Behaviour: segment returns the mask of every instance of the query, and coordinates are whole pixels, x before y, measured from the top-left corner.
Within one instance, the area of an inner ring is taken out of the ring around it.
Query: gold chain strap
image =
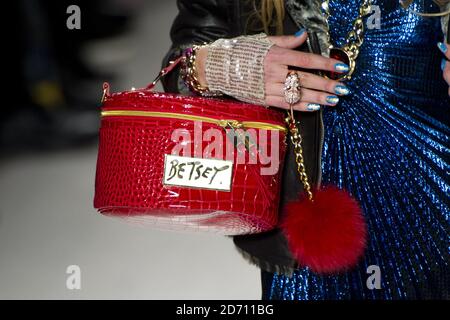
[[[294,105],[290,104],[290,110],[285,120],[290,133],[290,138],[293,145],[293,149],[297,166],[297,171],[306,193],[309,200],[313,202],[313,196],[310,183],[307,175],[303,157],[302,138],[297,125],[297,122],[294,117],[293,106]],[[363,42],[364,38],[364,25],[363,18],[371,12],[371,0],[363,0],[361,7],[359,9],[359,15],[354,21],[352,30],[347,35],[346,43],[342,49],[348,53],[350,59],[355,60],[359,54],[359,49]],[[327,25],[328,27],[328,19],[330,15],[329,4],[329,0],[323,0],[322,7]],[[328,31],[328,39],[330,42],[330,34]]]
[[[294,117],[292,104],[290,107],[290,112],[288,112],[288,115],[285,120],[287,124],[290,134],[291,141],[293,145],[294,149],[295,159],[297,166],[297,171],[304,188],[309,200],[313,202],[313,196],[306,171],[304,163],[302,144],[302,138],[298,129],[296,121]]]
[[[371,12],[371,0],[362,0],[362,3],[359,9],[358,17],[354,20],[352,28],[347,35],[346,42],[343,48],[349,55],[351,59],[355,60],[359,54],[359,49],[362,44],[364,40],[364,23],[363,18]],[[325,17],[328,30],[329,30],[328,19],[330,15],[329,4],[329,0],[324,0],[322,3],[322,9]],[[328,40],[330,43],[330,32],[328,32]]]

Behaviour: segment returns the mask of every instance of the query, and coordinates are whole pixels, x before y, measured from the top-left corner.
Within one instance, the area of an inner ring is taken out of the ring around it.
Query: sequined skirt
[[[353,271],[333,276],[319,276],[306,269],[298,269],[292,277],[262,272],[262,283],[263,299],[311,300],[333,299],[450,299],[449,264],[449,213],[450,105],[447,85],[442,78],[440,64],[442,57],[435,44],[443,39],[438,20],[420,18],[402,11],[396,1],[372,1],[381,8],[381,28],[367,31],[354,77],[348,84],[352,94],[343,98],[337,107],[324,109],[325,138],[322,159],[323,184],[331,183],[346,189],[360,202],[368,224],[369,240],[365,257]],[[359,2],[354,0],[345,0],[334,3],[335,16],[330,18],[330,26],[335,26],[336,33],[331,36],[342,43],[352,17],[342,18],[350,7],[356,8]],[[424,6],[424,1],[418,1],[417,6]]]

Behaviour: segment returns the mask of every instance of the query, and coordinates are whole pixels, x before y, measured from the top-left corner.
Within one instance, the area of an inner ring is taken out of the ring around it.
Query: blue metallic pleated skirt
[[[292,277],[262,271],[263,299],[309,300],[340,299],[450,299],[449,265],[450,151],[450,102],[447,85],[443,79],[440,66],[443,56],[437,48],[437,42],[443,40],[439,19],[418,17],[401,9],[397,1],[387,0],[376,0],[372,2],[380,9],[380,28],[368,29],[353,79],[347,83],[352,93],[342,98],[337,107],[325,107],[324,112],[325,139],[322,157],[323,184],[331,183],[347,190],[359,201],[368,223],[369,239],[365,257],[354,270],[334,276],[318,276],[306,268],[297,270]],[[342,44],[359,7],[360,0],[330,1],[331,15],[330,20],[331,36],[335,44]],[[415,1],[414,9],[429,11],[433,9],[431,0]]]

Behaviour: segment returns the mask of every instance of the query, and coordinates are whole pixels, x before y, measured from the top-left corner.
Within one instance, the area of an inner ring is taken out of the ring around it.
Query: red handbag
[[[211,98],[154,92],[152,90],[159,78],[172,70],[181,60],[177,59],[161,72],[155,81],[145,88],[110,94],[108,83],[104,87],[95,188],[94,207],[102,214],[134,221],[148,223],[161,228],[205,230],[230,235],[264,232],[277,226],[282,169],[286,148],[286,126],[283,112],[224,98]]]

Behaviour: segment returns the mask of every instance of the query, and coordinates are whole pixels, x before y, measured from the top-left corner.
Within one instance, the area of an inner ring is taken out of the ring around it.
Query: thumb
[[[300,29],[296,34],[292,35],[274,36],[270,36],[269,39],[271,41],[276,45],[280,47],[288,49],[292,49],[297,47],[301,45],[306,41],[307,37],[307,33],[304,29]]]

